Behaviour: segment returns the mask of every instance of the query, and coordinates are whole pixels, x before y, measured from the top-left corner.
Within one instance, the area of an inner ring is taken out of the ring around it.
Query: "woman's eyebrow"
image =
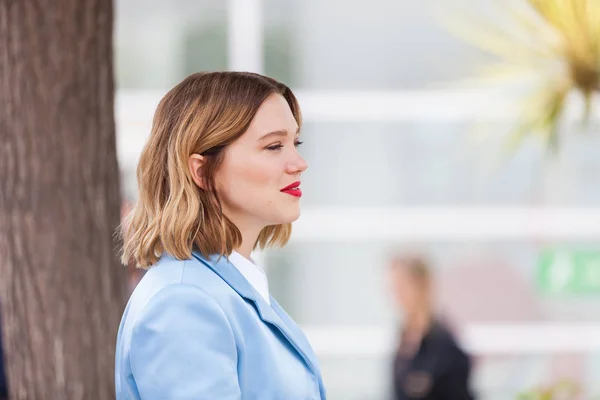
[[[276,130],[267,133],[261,136],[259,139],[260,140],[271,137],[275,136],[278,137],[286,137],[289,133],[289,131],[287,130]],[[296,132],[296,136],[299,133],[300,129],[299,127]]]

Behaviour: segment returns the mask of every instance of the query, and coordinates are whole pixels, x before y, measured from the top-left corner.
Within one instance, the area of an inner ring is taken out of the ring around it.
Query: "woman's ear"
[[[206,181],[204,177],[204,172],[203,167],[206,161],[205,157],[198,154],[193,154],[189,156],[188,164],[189,168],[192,179],[196,185],[202,189],[206,190]]]

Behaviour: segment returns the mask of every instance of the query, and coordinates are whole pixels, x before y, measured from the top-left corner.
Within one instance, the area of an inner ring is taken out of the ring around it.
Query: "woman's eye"
[[[268,146],[267,149],[273,151],[281,149],[284,146],[281,144],[273,144],[275,145]]]
[[[284,147],[284,145],[280,143],[276,143],[278,144],[274,144],[267,147],[265,148],[271,151],[275,151],[280,149]],[[296,148],[300,146],[304,142],[300,141],[297,141],[293,143]]]

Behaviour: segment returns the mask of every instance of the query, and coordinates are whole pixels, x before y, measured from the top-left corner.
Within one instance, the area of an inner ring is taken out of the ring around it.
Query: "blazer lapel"
[[[211,269],[218,275],[235,291],[242,297],[254,303],[260,317],[264,322],[269,324],[278,329],[291,345],[298,353],[313,372],[316,375],[318,371],[316,361],[310,345],[303,334],[294,322],[274,299],[275,298],[271,297],[271,307],[252,286],[233,264],[229,262],[226,257],[214,256],[206,259],[195,251],[191,254],[200,262]]]
[[[304,355],[307,359],[307,363],[312,366],[316,373],[318,369],[318,365],[316,357],[312,348],[306,337],[302,331],[295,322],[271,295],[271,304],[272,308],[275,312],[288,328],[292,333],[292,334],[299,345],[304,351]]]

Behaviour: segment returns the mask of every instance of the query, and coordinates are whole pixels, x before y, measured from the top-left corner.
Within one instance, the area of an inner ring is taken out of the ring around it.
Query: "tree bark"
[[[114,399],[114,351],[116,334],[126,292],[126,269],[119,267],[114,236],[120,213],[119,182],[114,121],[114,89],[112,63],[113,6],[111,0],[0,0],[0,303],[10,399],[69,399]]]

